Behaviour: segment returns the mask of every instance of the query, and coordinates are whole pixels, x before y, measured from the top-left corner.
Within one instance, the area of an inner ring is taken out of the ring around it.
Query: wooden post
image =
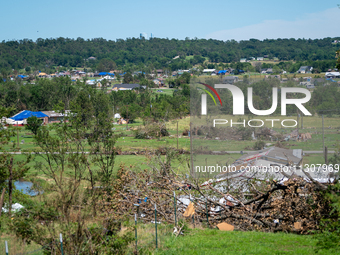
[[[325,149],[324,134],[324,115],[322,115],[322,134],[323,148],[323,152],[325,156]]]
[[[13,156],[10,161],[9,172],[10,175],[9,176],[8,186],[9,190],[9,217],[11,217],[12,198],[12,194],[13,186],[12,188],[13,182],[12,184],[13,180],[13,170],[12,172],[13,164]]]
[[[4,187],[3,189],[0,200],[0,216],[1,218],[3,204],[4,202],[4,197],[6,189]]]
[[[157,214],[156,203],[155,205],[155,228],[156,242],[156,249],[158,249],[157,233]]]
[[[17,148],[19,152],[19,134],[18,121],[17,123]]]
[[[135,214],[135,236],[136,242],[135,240],[136,251],[136,255],[138,253],[137,242],[137,214]]]
[[[192,135],[193,137],[192,128],[192,124],[190,121],[190,151],[191,167],[190,167],[191,169],[190,170],[192,178],[194,176],[194,172],[193,157],[193,148],[192,141],[193,143],[192,138],[193,140]]]
[[[175,191],[173,192],[174,198],[174,210],[175,222],[175,226],[177,226],[177,218],[176,205],[177,201],[176,203],[176,196]]]
[[[128,130],[128,124],[129,120],[128,111],[128,105],[127,107],[127,117],[126,130]]]
[[[297,140],[299,140],[299,112],[297,108]]]

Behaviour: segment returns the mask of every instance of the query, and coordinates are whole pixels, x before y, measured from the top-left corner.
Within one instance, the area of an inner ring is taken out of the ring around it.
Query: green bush
[[[265,144],[265,142],[261,140],[257,141],[256,141],[253,148],[256,150],[262,150],[264,148]]]
[[[328,189],[325,193],[325,198],[329,201],[331,208],[329,215],[325,215],[320,225],[320,231],[315,237],[317,240],[317,246],[316,251],[319,251],[323,249],[338,251],[340,247],[340,183],[336,183],[335,185],[328,185]]]

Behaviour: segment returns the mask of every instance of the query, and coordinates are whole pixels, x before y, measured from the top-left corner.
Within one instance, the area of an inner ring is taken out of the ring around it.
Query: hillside
[[[133,38],[121,39],[114,41],[98,38],[87,40],[81,38],[73,39],[60,37],[48,39],[39,38],[35,42],[28,39],[17,41],[1,41],[0,46],[0,70],[21,69],[27,68],[26,72],[31,69],[63,67],[98,67],[100,61],[111,62],[112,68],[127,68],[132,66],[142,68],[166,68],[170,70],[187,69],[196,64],[202,64],[206,59],[212,63],[230,63],[240,61],[240,58],[262,57],[266,56],[270,59],[275,57],[280,61],[290,60],[297,61],[335,60],[335,52],[340,46],[331,42],[340,38],[308,39],[267,39],[262,41],[254,39],[247,41],[226,41],[199,39],[188,39],[184,40],[153,38],[149,40]],[[186,56],[194,56],[189,58]]]

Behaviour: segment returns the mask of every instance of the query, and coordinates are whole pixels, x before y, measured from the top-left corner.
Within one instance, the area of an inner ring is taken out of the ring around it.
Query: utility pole
[[[127,121],[126,126],[127,124],[126,129],[127,131],[128,129],[129,115],[128,114],[128,104],[127,106],[127,119],[126,123]]]

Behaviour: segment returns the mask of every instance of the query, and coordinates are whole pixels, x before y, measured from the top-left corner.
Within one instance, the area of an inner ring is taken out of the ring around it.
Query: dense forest
[[[54,71],[58,67],[84,67],[95,69],[105,69],[105,66],[122,69],[136,68],[143,69],[166,68],[170,70],[187,69],[197,64],[201,64],[206,60],[212,63],[229,63],[238,62],[241,58],[262,57],[266,55],[270,58],[276,57],[281,61],[316,61],[325,60],[335,62],[335,53],[339,46],[331,42],[340,38],[308,39],[266,39],[262,41],[255,39],[238,42],[234,40],[226,41],[199,39],[188,39],[184,40],[153,38],[149,40],[133,38],[121,39],[114,41],[99,38],[87,40],[81,38],[73,39],[60,37],[53,39],[44,39],[40,38],[34,41],[27,39],[16,41],[1,41],[0,46],[0,70],[20,70],[24,69],[28,72],[41,69]],[[96,59],[88,59],[93,56]],[[186,56],[194,56],[189,58]]]

